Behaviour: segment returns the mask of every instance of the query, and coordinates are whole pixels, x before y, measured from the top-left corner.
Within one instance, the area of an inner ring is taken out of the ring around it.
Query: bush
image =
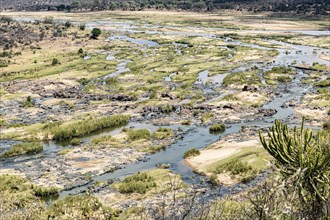
[[[70,21],[67,21],[64,26],[67,28],[70,28],[72,25]]]
[[[322,126],[323,129],[326,130],[330,130],[330,121],[326,121],[328,122],[324,122]],[[330,111],[330,110],[329,110],[328,115]]]
[[[210,126],[209,131],[212,132],[224,132],[226,128],[224,124],[214,124]]]
[[[57,58],[53,58],[52,63],[53,67],[54,66],[58,64],[59,64],[59,60]]]
[[[151,135],[150,131],[147,129],[139,129],[135,130],[132,129],[128,130],[128,137],[129,141],[133,141],[143,139],[150,139]]]
[[[185,152],[183,158],[185,159],[191,157],[200,155],[200,151],[198,149],[194,148],[192,149],[191,149]]]
[[[97,39],[101,34],[102,33],[100,29],[98,28],[93,28],[92,32],[91,30],[92,37],[93,39]]]
[[[43,147],[41,144],[37,143],[20,143],[22,144],[18,144],[14,145],[12,149],[5,151],[2,155],[2,157],[6,158],[8,157],[12,157],[20,155],[35,154],[40,152],[43,151]]]
[[[50,129],[50,131],[53,135],[53,140],[62,140],[71,139],[75,137],[80,137],[105,128],[111,128],[124,125],[128,123],[130,117],[127,115],[117,115],[113,116],[110,116],[98,118],[89,119],[84,121],[75,122],[70,124],[64,125],[54,126],[54,127]]]
[[[125,178],[123,182],[120,184],[119,188],[119,192],[122,193],[137,193],[144,194],[149,190],[154,187],[156,187],[156,184],[153,178],[147,174],[145,173],[139,173]]]
[[[81,31],[85,30],[86,26],[85,24],[82,24],[79,26],[80,30],[83,30]]]
[[[85,51],[81,48],[78,50],[78,54],[83,54],[84,52]]]
[[[59,189],[55,187],[49,187],[49,188],[38,186],[34,186],[33,189],[35,196],[39,197],[43,197],[58,196],[59,194]]]

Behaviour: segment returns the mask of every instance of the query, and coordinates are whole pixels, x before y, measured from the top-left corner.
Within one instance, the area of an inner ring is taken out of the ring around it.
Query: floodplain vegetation
[[[263,32],[262,28],[269,30],[269,25],[295,29],[313,27],[320,29],[327,25],[327,20],[321,19],[310,20],[266,17],[269,21],[260,22],[259,17],[253,14],[248,16],[227,14],[210,16],[196,13],[158,12],[154,14],[150,12],[105,12],[81,14],[42,12],[36,21],[32,13],[8,13],[0,19],[0,104],[2,110],[0,116],[0,166],[0,199],[0,218],[7,219],[327,219],[330,212],[330,194],[329,75],[330,67],[322,62],[274,64],[276,57],[286,55],[289,59],[291,48],[280,43],[317,47],[313,53],[317,54],[319,50],[330,47],[330,43],[326,36],[316,36],[292,32]],[[145,156],[159,153],[160,157],[172,144],[184,139],[185,134],[200,128],[205,129],[212,137],[226,135],[228,145],[214,149],[195,147],[193,142],[189,142],[190,146],[180,157],[186,161],[205,161],[203,170],[194,170],[203,183],[195,187],[175,172],[171,162],[111,181],[94,181],[96,173],[87,162],[94,154],[102,155],[94,163],[108,163],[111,172],[137,160],[147,161]],[[80,168],[71,177],[82,176],[87,189],[78,195],[61,196],[62,191],[76,187],[71,185],[65,189],[46,184],[51,172],[70,174],[75,166]],[[244,131],[230,137],[231,127],[237,123],[258,120],[271,125],[268,119],[261,121],[261,117],[270,117],[289,106],[296,114],[277,122],[269,130],[257,125],[243,137]],[[289,90],[291,86],[307,88],[299,97],[288,100],[276,109],[266,109],[262,107]],[[224,177],[236,183],[249,185],[238,194],[227,193]],[[66,162],[65,171],[58,164],[48,161],[49,157]],[[133,20],[137,26],[133,31],[125,30]],[[301,128],[290,129],[290,125],[299,123],[304,118]],[[208,189],[219,191],[215,197],[205,190],[206,184]],[[28,166],[35,168],[36,172],[32,175],[26,171]],[[321,128],[310,130],[304,123]],[[44,160],[36,166],[33,161],[40,158]],[[321,57],[328,59],[326,54],[319,54],[317,59]],[[139,159],[133,158],[132,153],[139,154]],[[301,82],[298,86],[294,84],[298,78]],[[243,147],[244,139],[248,140],[247,146]],[[47,142],[57,146],[53,150]],[[214,153],[226,153],[226,157]],[[16,19],[25,16],[30,19]]]

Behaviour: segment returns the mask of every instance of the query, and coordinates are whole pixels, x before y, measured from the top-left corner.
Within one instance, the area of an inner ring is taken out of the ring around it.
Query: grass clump
[[[183,158],[185,159],[191,157],[200,155],[200,151],[198,149],[194,148],[192,149],[191,149],[185,152]]]
[[[326,79],[326,80],[321,81],[314,84],[314,86],[319,87],[329,87],[330,85],[330,79]]]
[[[22,144],[17,144],[13,146],[13,148],[4,152],[1,156],[4,158],[12,157],[22,155],[35,154],[40,152],[43,150],[43,146],[41,144],[37,143],[20,143]]]
[[[73,150],[69,148],[65,148],[67,149],[64,149],[58,152],[57,154],[58,156],[63,155],[65,155],[71,152]]]
[[[290,82],[292,79],[291,75],[295,74],[294,73],[294,71],[290,68],[282,66],[278,66],[280,67],[274,67],[270,70],[264,73],[264,77],[266,80],[268,84],[272,84],[276,85],[279,82],[285,83],[286,82]]]
[[[104,145],[111,144],[115,142],[117,142],[116,138],[115,138],[110,135],[108,136],[103,136],[94,138],[91,142],[91,144],[96,145]]]
[[[55,187],[48,187],[50,188],[38,186],[33,186],[34,195],[38,197],[45,197],[58,196],[59,194],[59,189]]]
[[[232,85],[256,85],[261,84],[261,78],[258,76],[257,71],[253,71],[251,72],[243,72],[233,73],[225,77],[223,81],[223,84],[227,86]]]
[[[174,136],[173,135],[173,133],[172,129],[168,128],[164,128],[160,127],[161,128],[158,128],[156,132],[154,132],[152,136],[155,139],[159,139],[157,140],[164,139],[170,137]]]
[[[216,123],[216,124],[211,125],[209,129],[209,130],[211,133],[224,132],[226,128],[225,125],[226,124],[220,124]]]
[[[144,139],[149,139],[151,138],[151,134],[149,130],[147,129],[139,129],[135,130],[131,129],[127,131],[128,135],[128,140],[131,141],[139,140]]]
[[[99,199],[91,195],[76,195],[74,196],[68,196],[61,200],[58,200],[53,203],[47,211],[48,218],[51,217],[56,220],[58,216],[59,219],[113,219],[113,212],[108,208],[103,206]]]
[[[113,116],[109,116],[98,118],[94,118],[82,121],[67,124],[63,124],[58,126],[53,127],[50,132],[53,134],[53,140],[62,140],[71,139],[75,137],[80,137],[105,128],[111,128],[124,125],[128,123],[130,117],[127,115],[117,115]]]
[[[330,131],[330,121],[326,121],[328,122],[324,122],[322,126],[323,129],[329,131]],[[328,116],[330,111],[329,109]]]
[[[29,95],[25,101],[24,100],[23,107],[26,108],[33,107],[34,105],[32,101],[32,99]]]
[[[152,188],[156,187],[156,183],[154,179],[149,175],[146,173],[139,173],[125,178],[123,182],[119,185],[119,192],[127,194],[128,193],[137,193],[144,194],[149,190]]]
[[[73,138],[70,142],[71,145],[76,146],[80,145],[81,144],[81,140],[77,138]]]

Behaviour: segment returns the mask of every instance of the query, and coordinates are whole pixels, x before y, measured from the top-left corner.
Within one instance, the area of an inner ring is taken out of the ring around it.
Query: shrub
[[[139,129],[135,130],[132,129],[128,130],[128,137],[129,141],[133,141],[143,139],[150,139],[151,135],[150,131],[147,129]]]
[[[167,113],[169,113],[173,111],[173,106],[172,106],[168,104],[166,105],[161,107],[162,112]]]
[[[330,130],[330,121],[326,121],[328,122],[324,122],[322,126],[323,129],[326,130]],[[330,110],[329,110],[328,115],[330,111]]]
[[[119,192],[122,193],[137,193],[144,194],[149,190],[154,187],[156,187],[156,182],[155,184],[154,178],[145,173],[139,173],[125,178],[123,182],[120,184],[119,188]]]
[[[33,189],[35,196],[39,197],[43,197],[58,196],[59,194],[59,189],[55,187],[49,187],[49,188],[38,186],[33,186]]]
[[[3,158],[18,156],[18,155],[35,154],[40,152],[43,150],[43,146],[41,144],[37,143],[20,143],[22,144],[17,144],[13,146],[14,147],[9,150],[5,151],[2,155]]]
[[[329,191],[330,181],[328,177],[330,172],[330,157],[329,144],[330,137],[329,132],[319,131],[315,134],[311,130],[304,127],[304,118],[300,128],[296,127],[292,130],[286,124],[282,124],[279,120],[276,120],[275,124],[268,133],[268,140],[266,140],[262,132],[259,133],[261,142],[263,146],[276,161],[275,164],[279,170],[283,180],[284,188],[288,187],[292,189],[294,194],[298,195],[299,200],[298,201],[304,208],[305,216],[309,219],[322,219],[327,216],[327,210],[329,199]]]
[[[72,25],[70,21],[67,21],[64,26],[67,28],[70,28]]]
[[[85,30],[86,26],[85,24],[82,24],[79,26],[80,30],[83,30],[81,31]]]
[[[58,64],[59,64],[59,60],[57,58],[53,58],[52,63],[53,67],[54,66]]]
[[[100,29],[98,28],[93,28],[91,32],[92,36],[93,39],[97,39],[101,34],[102,33]]]
[[[81,48],[80,48],[77,53],[79,54],[83,54],[84,52],[85,51]]]
[[[209,131],[212,132],[224,132],[226,128],[224,124],[214,124],[210,126]]]
[[[62,125],[56,126],[50,129],[50,131],[53,135],[53,140],[63,140],[70,139],[76,137],[80,137],[105,128],[111,128],[124,125],[128,123],[130,117],[127,115],[115,115],[113,116],[109,116],[98,118],[88,119],[88,120],[71,123],[66,125]]]
[[[183,158],[185,159],[191,157],[200,155],[200,151],[198,149],[194,148],[192,149],[191,149],[185,152]]]

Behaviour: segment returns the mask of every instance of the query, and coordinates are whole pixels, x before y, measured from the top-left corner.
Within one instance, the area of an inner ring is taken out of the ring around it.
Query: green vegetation
[[[68,219],[101,219],[105,220],[108,219],[112,219],[113,213],[110,208],[104,207],[99,199],[91,195],[76,195],[74,196],[68,196],[63,199],[55,201],[45,213],[49,216],[53,218]]]
[[[74,146],[77,146],[81,144],[81,140],[77,138],[72,138],[74,139],[70,140],[70,144]]]
[[[34,105],[32,101],[31,95],[30,97],[29,95],[24,103],[23,102],[23,107],[26,108],[33,107]]]
[[[102,33],[100,29],[98,28],[93,28],[91,32],[92,36],[93,39],[97,39],[101,34]]]
[[[269,156],[265,150],[261,148],[248,147],[241,150],[237,153],[229,157],[222,160],[216,162],[206,167],[206,172],[217,174],[228,173],[232,176],[231,177],[240,180],[238,181],[246,182],[250,180],[256,176],[260,172],[268,168],[267,160],[269,159]]]
[[[267,84],[274,85],[278,84],[280,82],[284,83],[286,82],[290,82],[292,79],[292,75],[296,73],[290,68],[282,66],[279,67],[274,67],[270,70],[264,73],[264,77],[266,80]]]
[[[54,66],[59,64],[59,60],[57,58],[53,58],[52,63],[53,67]]]
[[[144,139],[149,139],[151,138],[151,134],[149,130],[147,129],[139,129],[135,130],[133,129],[129,129],[127,133],[128,135],[128,140],[130,141],[134,141]]]
[[[258,76],[257,71],[252,71],[250,72],[243,72],[233,73],[225,77],[223,81],[224,85],[228,86],[233,85],[231,86],[240,85],[257,85],[261,84],[261,78]]]
[[[41,144],[37,143],[20,143],[22,144],[17,144],[13,146],[10,150],[5,151],[1,156],[5,158],[9,157],[20,156],[18,155],[34,154],[41,153],[39,152],[43,151],[43,147]]]
[[[37,186],[33,186],[33,189],[35,196],[43,198],[44,197],[58,196],[59,195],[58,188],[54,187],[49,187],[49,188]]]
[[[197,156],[200,155],[200,151],[198,149],[194,148],[191,149],[185,152],[183,158],[185,159],[191,157]]]
[[[330,173],[330,136],[329,132],[319,131],[315,135],[311,130],[304,127],[304,119],[302,123],[301,128],[295,127],[291,130],[284,124],[277,120],[268,135],[268,141],[260,131],[260,139],[264,147],[269,153],[276,160],[276,164],[287,187],[295,186],[293,190],[298,196],[300,202],[304,208],[306,215],[321,219],[327,216],[326,209],[330,195],[330,181],[329,177]]]
[[[155,139],[161,140],[162,139],[168,138],[174,136],[173,131],[172,129],[168,128],[163,128],[161,127],[157,129],[157,131],[152,134],[152,137]]]
[[[314,84],[314,86],[319,87],[329,87],[330,85],[330,79],[326,79],[326,80],[321,81]]]
[[[50,129],[51,134],[53,134],[53,139],[56,140],[63,140],[70,139],[76,137],[80,137],[105,128],[111,128],[124,125],[128,123],[129,121],[130,116],[126,115],[116,115],[112,116],[108,116],[99,118],[93,118],[82,121],[65,124],[59,125],[54,127]]]
[[[91,144],[96,145],[111,145],[115,143],[117,143],[117,139],[109,135],[110,136],[103,136],[95,138],[91,141]]]
[[[124,193],[137,193],[144,194],[149,190],[155,187],[156,187],[156,183],[153,178],[146,173],[139,173],[125,178],[123,182],[120,183],[119,188],[119,192]]]
[[[64,149],[58,152],[57,154],[58,156],[63,155],[65,155],[73,151],[72,150],[71,148],[67,148],[65,149]]]
[[[209,130],[211,133],[218,132],[224,132],[226,128],[227,127],[223,124],[219,124],[217,123],[212,125],[211,125],[209,129]]]
[[[322,126],[323,129],[326,130],[330,130],[330,121],[326,121],[328,122],[324,122]],[[329,110],[328,114],[329,116],[329,112],[330,112]]]

